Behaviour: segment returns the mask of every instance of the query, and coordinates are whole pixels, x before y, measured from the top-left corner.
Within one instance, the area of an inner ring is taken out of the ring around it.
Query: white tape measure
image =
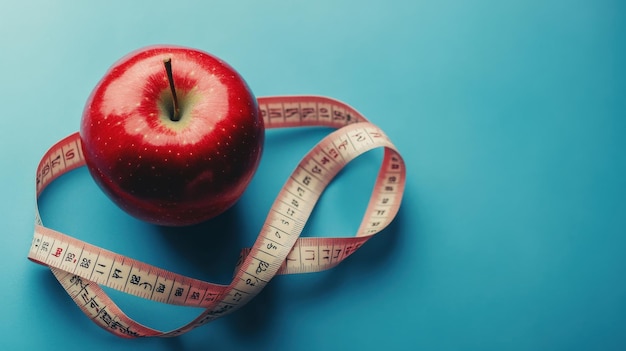
[[[44,227],[37,209],[34,236],[28,257],[32,261],[48,266],[73,300],[90,319],[109,332],[122,337],[176,336],[234,311],[255,297],[275,275],[321,271],[333,267],[353,253],[371,237],[386,227],[393,219],[398,211],[404,191],[406,170],[402,157],[385,134],[354,109],[339,101],[324,97],[311,96],[259,97],[258,102],[267,129],[309,126],[327,126],[338,128],[322,140],[303,158],[280,191],[252,248],[243,250],[230,285],[214,284],[183,276],[125,257]],[[299,237],[307,220],[324,189],[344,166],[360,154],[379,147],[384,148],[384,156],[365,215],[355,236],[346,238],[331,238]],[[100,286],[105,286],[162,303],[206,308],[197,318],[185,325],[172,331],[159,331],[140,324],[128,317],[106,294]],[[37,197],[55,178],[85,164],[79,134],[75,133],[57,143],[44,155],[37,169],[36,189]]]

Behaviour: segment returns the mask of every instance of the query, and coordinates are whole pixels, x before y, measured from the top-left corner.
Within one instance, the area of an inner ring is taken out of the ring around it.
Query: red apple
[[[216,57],[199,50],[175,46],[151,46],[131,53],[113,65],[96,86],[86,104],[82,118],[80,132],[82,147],[88,168],[95,181],[118,206],[135,217],[156,224],[172,226],[196,224],[222,213],[239,199],[256,171],[261,157],[264,139],[264,127],[255,96],[241,76],[228,64]]]

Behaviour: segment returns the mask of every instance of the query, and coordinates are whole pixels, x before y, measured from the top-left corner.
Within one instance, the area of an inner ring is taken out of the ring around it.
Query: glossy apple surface
[[[232,67],[213,55],[191,48],[167,46],[154,46],[138,50],[126,56],[112,66],[93,90],[84,109],[80,131],[82,146],[88,168],[95,181],[118,206],[135,217],[156,224],[174,226],[195,224],[216,216],[232,206],[241,196],[257,169],[263,149],[264,128],[255,97],[244,80]],[[164,63],[167,59],[171,60],[173,82],[180,112],[178,120],[173,120],[174,101]]]

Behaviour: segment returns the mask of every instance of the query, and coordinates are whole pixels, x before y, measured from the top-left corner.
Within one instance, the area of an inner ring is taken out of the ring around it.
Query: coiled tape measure
[[[301,161],[286,182],[274,202],[252,248],[242,250],[231,283],[227,285],[214,284],[176,274],[95,246],[45,227],[36,208],[34,237],[28,256],[30,260],[48,267],[80,309],[97,325],[120,337],[176,336],[237,310],[259,293],[275,275],[322,271],[334,267],[353,253],[371,237],[382,230],[393,220],[399,209],[406,181],[406,169],[402,157],[386,135],[350,106],[330,98],[316,96],[258,97],[259,106],[267,129],[309,126],[324,126],[337,128],[313,148]],[[355,237],[336,238],[299,237],[315,204],[326,187],[344,166],[359,155],[373,149],[384,147],[383,160],[365,213]],[[105,286],[147,299],[174,305],[201,307],[205,309],[197,318],[175,330],[159,331],[143,325],[129,318],[107,295],[101,286]],[[37,167],[36,188],[37,199],[47,186],[58,177],[85,164],[79,134],[75,133],[60,141],[47,151]]]

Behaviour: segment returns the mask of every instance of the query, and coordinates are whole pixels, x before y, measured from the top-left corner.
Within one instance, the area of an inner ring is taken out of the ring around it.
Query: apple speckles
[[[253,170],[248,169],[256,164],[260,147],[254,145],[262,140],[256,126],[263,126],[259,120],[257,102],[237,74],[211,60],[212,67],[191,60],[178,49],[168,49],[151,54],[155,64],[143,67],[137,62],[124,66],[125,60],[119,67],[119,74],[96,90],[97,104],[88,105],[81,127],[85,130],[86,143],[91,149],[90,170],[103,171],[95,177],[103,178],[118,187],[105,188],[105,192],[121,207],[137,217],[152,222],[169,225],[189,224],[215,216],[220,208],[235,200],[246,184],[235,187],[235,183],[248,181]],[[167,78],[163,71],[161,56],[171,57],[174,62],[174,73],[182,115],[180,121],[170,121],[171,107],[165,99],[171,99]],[[185,207],[187,199],[194,207]],[[116,196],[117,190],[124,192],[122,196]],[[112,169],[107,173],[106,168],[110,163]],[[142,207],[144,202],[154,205]],[[110,134],[114,138],[106,140]]]

